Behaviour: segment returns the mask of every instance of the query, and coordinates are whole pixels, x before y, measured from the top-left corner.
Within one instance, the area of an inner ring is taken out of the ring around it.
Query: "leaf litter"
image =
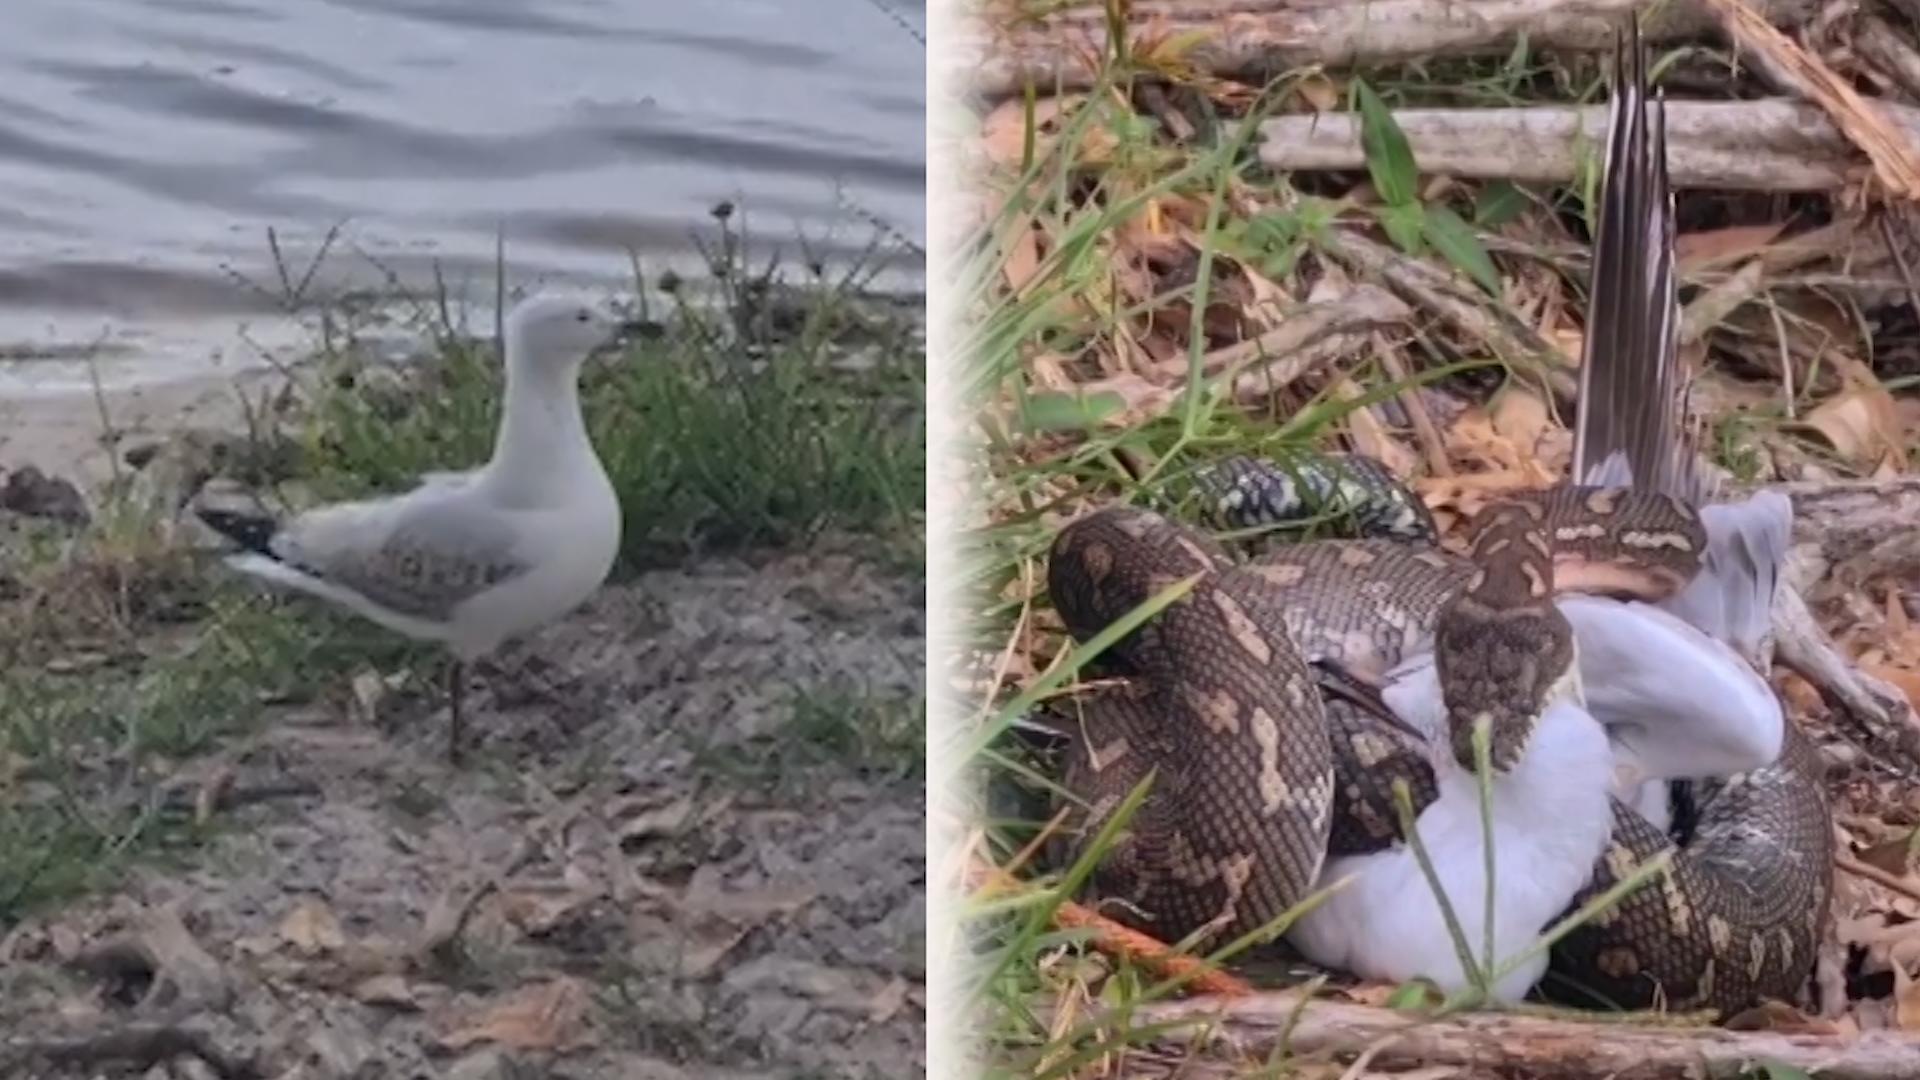
[[[0,1031],[64,1037],[159,1023],[204,1040],[261,1077],[743,1077],[778,1071],[882,1079],[924,1059],[924,806],[915,765],[807,748],[808,731],[790,731],[799,694],[915,706],[924,652],[920,586],[828,544],[816,555],[713,561],[605,588],[583,611],[510,650],[469,689],[469,724],[484,748],[463,771],[445,766],[441,730],[399,701],[379,676],[354,678],[347,702],[290,706],[222,757],[238,783],[307,781],[310,795],[241,806],[214,816],[222,831],[182,866],[138,866],[112,891],[28,918],[0,939]],[[89,1065],[34,1075],[201,1077],[207,1062],[185,1056],[118,1074]]]

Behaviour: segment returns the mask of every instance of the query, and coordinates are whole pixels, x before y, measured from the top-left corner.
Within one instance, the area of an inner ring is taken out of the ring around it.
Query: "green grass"
[[[56,649],[38,666],[16,660],[5,669],[5,695],[0,700],[0,762],[7,762],[0,788],[0,926],[9,926],[22,915],[112,880],[133,858],[172,855],[197,845],[209,831],[192,820],[192,790],[168,783],[181,764],[260,724],[269,705],[314,697],[331,677],[371,658],[389,659],[401,648],[368,635],[345,633],[339,620],[292,619],[237,587],[213,590],[189,632],[167,634],[150,625],[125,628],[148,643],[82,670],[66,670]]]

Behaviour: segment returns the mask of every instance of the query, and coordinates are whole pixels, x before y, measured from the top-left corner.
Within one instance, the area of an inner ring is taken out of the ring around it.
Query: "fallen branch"
[[[138,1009],[224,1009],[231,1002],[234,989],[227,971],[195,938],[172,904],[152,907],[137,928],[90,945],[71,959],[71,966],[100,978],[147,984]]]
[[[1178,43],[1163,60],[1168,65],[1213,75],[1258,78],[1311,64],[1354,65],[1511,51],[1514,35],[1525,33],[1534,49],[1604,51],[1614,48],[1614,32],[1629,10],[1647,7],[1642,0],[1370,0],[1365,4],[1321,0],[1164,0],[1127,5],[1129,54],[1152,63],[1157,43]],[[961,21],[955,41],[938,52],[953,86],[991,100],[1017,95],[1030,83],[1041,93],[1090,88],[1110,50],[1105,4],[1083,3],[1037,18],[1012,13],[1010,0],[995,0],[982,18]],[[1715,25],[1698,0],[1676,0],[1643,14],[1643,32],[1655,43],[1693,37]],[[1818,8],[1811,0],[1769,0],[1759,6],[1776,25],[1797,26]]]
[[[1817,580],[1852,587],[1874,578],[1920,579],[1920,476],[1903,476],[1885,480],[1797,482],[1768,486],[1790,497],[1795,511],[1795,543],[1816,546],[1823,565],[1818,568]]]
[[[1889,480],[1789,483],[1768,486],[1789,496],[1794,506],[1793,550],[1772,610],[1776,659],[1801,675],[1872,738],[1896,750],[1908,763],[1906,772],[1920,763],[1920,719],[1904,694],[1873,675],[1858,670],[1839,651],[1807,606],[1806,595],[1818,596],[1828,582],[1847,589],[1876,578],[1910,579],[1920,574],[1920,493],[1920,477],[1900,477]]]
[[[1864,166],[1853,144],[1819,107],[1783,99],[1721,102],[1672,101],[1666,105],[1671,181],[1678,188],[1755,191],[1827,191],[1844,187],[1852,177],[1849,166]],[[1604,146],[1608,111],[1605,105],[1581,108],[1548,106],[1486,109],[1408,109],[1394,113],[1424,174],[1564,184],[1577,176],[1582,155],[1598,154]],[[1350,112],[1275,117],[1261,125],[1259,155],[1264,165],[1276,170],[1357,170],[1365,168],[1358,117]],[[1920,109],[1877,102],[1888,123],[1920,142]]]
[[[1149,1046],[1168,1047],[1191,1038],[1214,1052],[1245,1061],[1264,1061],[1283,1048],[1293,1058],[1348,1057],[1372,1050],[1375,1067],[1451,1065],[1471,1070],[1473,1075],[1551,1076],[1557,1080],[1651,1080],[1675,1076],[1738,1077],[1760,1060],[1793,1067],[1828,1080],[1908,1080],[1920,1055],[1920,1039],[1881,1032],[1834,1036],[1578,1021],[1515,1013],[1475,1013],[1427,1022],[1377,1007],[1319,999],[1304,1001],[1298,992],[1276,992],[1229,1000],[1197,999],[1138,1007],[1130,1018],[1134,1027],[1187,1021],[1195,1026],[1151,1040]]]
[[[1893,194],[1920,202],[1920,136],[1892,124],[1881,103],[1869,103],[1822,60],[1812,55],[1771,25],[1745,0],[1702,0],[1714,10],[1729,37],[1739,46],[1766,57],[1778,71],[1784,72],[1806,96],[1821,107],[1850,141],[1871,159],[1877,179]]]

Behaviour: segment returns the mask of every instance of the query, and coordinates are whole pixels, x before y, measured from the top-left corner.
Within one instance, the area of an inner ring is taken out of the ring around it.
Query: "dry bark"
[[[1889,192],[1920,202],[1920,137],[1892,119],[1880,103],[1868,101],[1832,67],[1769,24],[1765,16],[1745,0],[1703,0],[1717,15],[1727,36],[1742,50],[1767,57],[1799,92],[1817,104],[1872,162],[1874,175]]]
[[[1906,1080],[1920,1073],[1920,1039],[1876,1031],[1847,1037],[1582,1021],[1515,1013],[1476,1013],[1425,1023],[1383,1008],[1325,1000],[1303,1003],[1299,993],[1282,991],[1235,999],[1198,999],[1146,1006],[1133,1013],[1132,1027],[1189,1020],[1195,1024],[1153,1042],[1154,1047],[1170,1050],[1187,1038],[1199,1042],[1213,1055],[1262,1062],[1283,1045],[1291,1059],[1369,1054],[1375,1067],[1456,1065],[1473,1075],[1578,1080],[1650,1080],[1673,1077],[1737,1078],[1761,1060],[1795,1067],[1828,1080]]]
[[[1867,167],[1855,147],[1820,107],[1781,99],[1726,102],[1668,102],[1669,170],[1676,188],[1763,191],[1825,191],[1842,187]],[[1542,107],[1456,110],[1405,110],[1395,113],[1423,174],[1564,184],[1575,177],[1581,157],[1605,146],[1606,106],[1581,108]],[[1347,113],[1282,116],[1261,125],[1261,162],[1276,170],[1357,170],[1365,167],[1358,117]],[[1880,103],[1883,117],[1920,142],[1920,109]]]
[[[1613,48],[1615,30],[1629,10],[1647,7],[1641,0],[1339,0],[1162,0],[1131,5],[1127,32],[1136,52],[1150,50],[1155,41],[1199,39],[1179,52],[1178,61],[1214,75],[1258,76],[1308,64],[1346,65],[1510,50],[1514,35],[1524,32],[1536,48],[1601,51]],[[1015,95],[1031,82],[1041,93],[1092,86],[1109,45],[1104,5],[1086,2],[1038,19],[1019,17],[1014,0],[989,0],[979,17],[961,20],[954,42],[940,51],[948,80],[989,100]],[[1698,0],[1676,0],[1644,12],[1644,31],[1655,43],[1696,36],[1716,25]],[[1767,0],[1753,5],[1777,26],[1796,26],[1818,9],[1813,0]]]
[[[1771,486],[1789,496],[1795,507],[1795,543],[1815,545],[1823,565],[1818,568],[1818,579],[1852,588],[1869,579],[1890,576],[1920,580],[1920,476],[1903,476],[1886,480],[1801,482]]]

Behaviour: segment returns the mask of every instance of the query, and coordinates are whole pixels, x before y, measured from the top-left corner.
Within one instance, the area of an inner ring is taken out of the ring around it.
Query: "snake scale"
[[[1407,540],[1329,540],[1277,547],[1240,566],[1206,535],[1143,510],[1111,507],[1069,525],[1056,542],[1049,570],[1051,591],[1072,632],[1084,639],[1160,587],[1195,573],[1205,574],[1195,591],[1160,616],[1212,624],[1215,647],[1277,658],[1288,686],[1315,684],[1305,667],[1325,666],[1369,678],[1421,649],[1435,649],[1451,711],[1491,714],[1495,768],[1512,758],[1566,668],[1564,624],[1545,597],[1555,587],[1656,599],[1683,585],[1702,539],[1698,519],[1683,503],[1648,491],[1564,487],[1505,498],[1476,517],[1467,558],[1426,545],[1390,506],[1415,498],[1382,471],[1367,471],[1357,483],[1375,492],[1374,531],[1407,535]],[[1145,645],[1121,646],[1121,684],[1099,691],[1077,711],[1081,737],[1070,742],[1062,784],[1089,805],[1080,836],[1091,835],[1134,784],[1154,772],[1157,787],[1092,883],[1118,918],[1170,938],[1213,929],[1249,930],[1276,915],[1312,881],[1325,856],[1375,852],[1400,841],[1391,783],[1405,780],[1418,812],[1435,798],[1432,765],[1419,737],[1389,715],[1342,695],[1272,697],[1198,661],[1182,668],[1150,621]],[[1812,748],[1789,723],[1780,760],[1762,769],[1697,785],[1695,831],[1678,841],[1615,799],[1613,837],[1569,911],[1665,849],[1681,846],[1671,871],[1558,943],[1543,994],[1571,1002],[1734,1011],[1762,997],[1791,998],[1805,980],[1826,906],[1830,839],[1824,794]],[[1220,467],[1222,523],[1239,528],[1274,520],[1288,481],[1244,461]],[[1294,811],[1229,778],[1252,773],[1294,791],[1331,791],[1324,825],[1316,797],[1312,815],[1284,824],[1289,846],[1254,850],[1247,840]],[[1211,727],[1165,711],[1175,695],[1206,701]],[[1276,868],[1269,855],[1322,837],[1325,846]],[[1455,758],[1470,763],[1465,723],[1450,723]],[[1202,896],[1181,883],[1200,880],[1233,883]],[[1229,895],[1260,898],[1223,915],[1218,903]],[[1237,774],[1215,767],[1222,757],[1242,761]],[[1275,756],[1297,745],[1311,749],[1296,759]],[[1180,679],[1202,679],[1203,692],[1184,689]],[[1231,804],[1232,827],[1213,808]],[[1319,757],[1322,732],[1332,759]]]

